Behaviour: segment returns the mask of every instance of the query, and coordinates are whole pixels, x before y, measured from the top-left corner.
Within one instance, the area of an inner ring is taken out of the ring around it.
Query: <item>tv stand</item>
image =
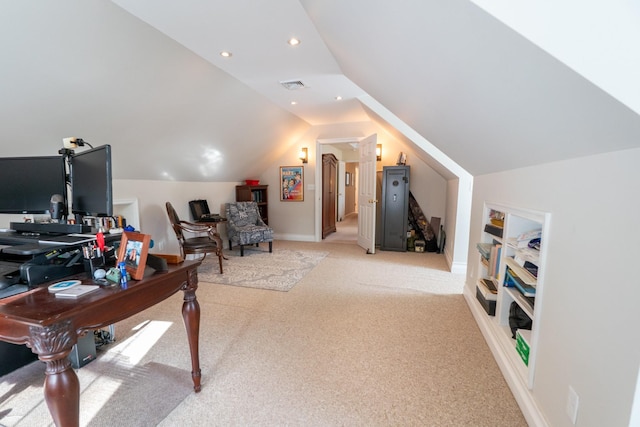
[[[90,226],[83,224],[74,224],[52,223],[33,223],[11,222],[9,227],[17,232],[43,233],[50,234],[57,234],[90,233],[92,230]]]

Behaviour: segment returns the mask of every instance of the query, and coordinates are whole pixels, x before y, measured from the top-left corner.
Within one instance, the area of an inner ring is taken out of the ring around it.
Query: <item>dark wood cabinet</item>
[[[322,171],[322,237],[324,239],[328,235],[336,231],[336,227],[337,179],[337,158],[332,154],[323,154],[322,158],[323,162]]]
[[[236,187],[236,201],[254,201],[257,203],[260,214],[264,222],[268,225],[268,185],[240,185]]]

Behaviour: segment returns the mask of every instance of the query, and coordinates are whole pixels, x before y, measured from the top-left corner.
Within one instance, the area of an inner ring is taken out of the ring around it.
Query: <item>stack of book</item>
[[[497,278],[499,275],[499,262],[502,245],[499,243],[493,242],[495,243],[477,243],[477,248],[482,257],[481,261],[487,268],[487,276]]]
[[[541,229],[536,229],[538,230],[533,230],[522,233],[514,237],[507,238],[507,244],[516,248],[528,248],[529,244],[532,240],[541,239]]]
[[[504,282],[505,286],[517,288],[525,297],[534,297],[536,293],[536,288],[537,282],[536,277],[519,264],[512,258],[506,258],[505,260],[507,265],[506,270],[506,276]]]

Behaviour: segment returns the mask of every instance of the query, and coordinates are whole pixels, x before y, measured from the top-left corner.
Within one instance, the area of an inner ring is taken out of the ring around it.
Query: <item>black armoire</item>
[[[383,169],[382,180],[381,223],[382,234],[381,245],[381,250],[398,251],[407,251],[407,230],[409,198],[409,188],[410,166],[385,166]]]

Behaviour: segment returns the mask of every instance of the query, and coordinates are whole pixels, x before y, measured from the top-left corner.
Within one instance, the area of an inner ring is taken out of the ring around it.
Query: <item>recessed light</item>
[[[291,105],[297,105],[297,101],[291,101]]]
[[[300,40],[294,37],[293,37],[288,40],[288,44],[292,45],[290,46],[295,46],[300,44],[301,42]]]
[[[340,97],[339,95],[334,98],[336,99],[334,100],[339,101],[343,99],[341,95]]]
[[[228,51],[224,51],[220,52],[221,53],[219,54],[223,57],[227,58],[232,56],[232,53]]]

